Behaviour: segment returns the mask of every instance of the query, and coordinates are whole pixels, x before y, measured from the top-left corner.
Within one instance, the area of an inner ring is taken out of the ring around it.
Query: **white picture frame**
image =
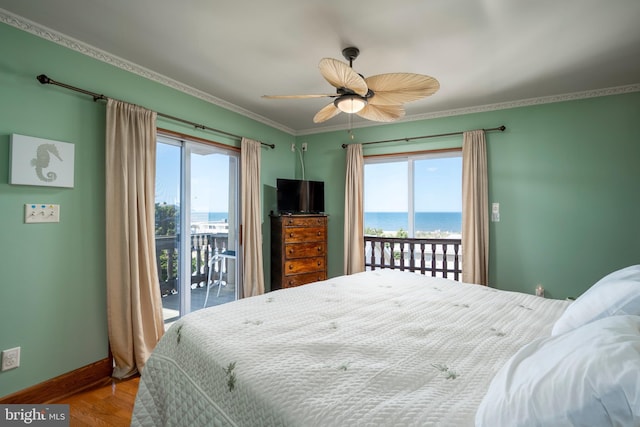
[[[16,134],[12,134],[10,140],[10,155],[11,159],[10,172],[10,184],[19,185],[44,186],[74,188],[74,144]]]

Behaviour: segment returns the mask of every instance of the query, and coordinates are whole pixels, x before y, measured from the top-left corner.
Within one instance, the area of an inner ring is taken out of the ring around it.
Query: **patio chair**
[[[235,258],[235,251],[225,250],[219,253],[217,247],[209,262],[209,266],[206,295],[203,308],[206,308],[209,295],[210,288],[214,286],[218,286],[217,295],[219,298],[221,287],[226,286],[226,281],[222,281],[223,273],[224,271],[226,274],[226,261],[230,258]],[[214,275],[217,266],[218,278],[216,281]]]

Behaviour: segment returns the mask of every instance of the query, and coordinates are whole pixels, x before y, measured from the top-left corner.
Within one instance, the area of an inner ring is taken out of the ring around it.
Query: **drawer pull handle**
[[[322,264],[319,260],[317,264],[319,266],[321,266]]]
[[[322,251],[322,247],[320,246],[317,248],[318,252],[321,252]]]
[[[294,250],[293,249],[289,249],[288,253],[289,251],[289,254],[293,254],[294,252]]]
[[[293,265],[289,265],[289,269],[292,270],[293,269]]]
[[[289,235],[291,238],[294,237],[294,233],[292,231]]]
[[[317,236],[321,236],[322,234],[321,230],[320,232],[319,230],[317,233]]]

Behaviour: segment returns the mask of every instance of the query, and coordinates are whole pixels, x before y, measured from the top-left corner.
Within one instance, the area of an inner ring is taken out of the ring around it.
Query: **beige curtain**
[[[462,156],[463,160],[462,181],[462,278],[463,282],[488,285],[489,236],[488,207],[488,186],[485,133],[482,129],[473,131],[464,132]]]
[[[243,138],[241,142],[241,171],[242,175],[241,184],[242,228],[243,250],[243,282],[242,297],[248,297],[263,294],[265,290],[264,285],[264,278],[262,248],[262,238],[260,193],[261,187],[260,174],[261,152],[261,142]]]
[[[164,332],[161,300],[155,255],[154,226],[156,135],[156,113],[140,107],[109,99],[107,104],[106,129],[106,274],[109,339],[115,365],[113,375],[117,378],[125,378],[141,371],[147,359]]]
[[[364,248],[363,211],[364,213],[363,199],[364,165],[362,144],[351,144],[347,146],[345,191],[344,234],[344,274],[351,274],[361,272],[365,270]]]

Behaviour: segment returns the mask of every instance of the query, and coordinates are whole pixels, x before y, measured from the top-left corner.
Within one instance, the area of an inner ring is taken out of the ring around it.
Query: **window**
[[[364,219],[365,235],[392,237],[435,238],[460,238],[462,218],[462,154],[460,150],[426,153],[403,156],[386,156],[365,158],[364,173]]]
[[[160,135],[157,141],[156,184],[156,239],[157,261],[165,322],[166,326],[189,312],[237,299],[240,277],[237,270],[236,256],[238,229],[239,152],[215,145]]]

